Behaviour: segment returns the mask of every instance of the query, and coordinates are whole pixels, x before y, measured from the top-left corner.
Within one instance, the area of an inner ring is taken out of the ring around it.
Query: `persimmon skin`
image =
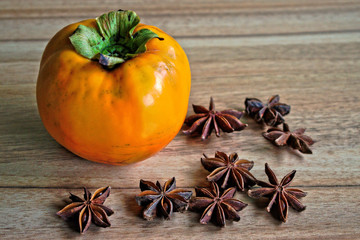
[[[128,164],[144,160],[164,148],[178,133],[186,116],[191,83],[191,76],[189,63],[186,55],[182,48],[173,38],[154,26],[140,24],[136,27],[135,32],[143,28],[149,29],[165,40],[152,39],[146,44],[147,48],[146,52],[121,64],[110,70],[106,69],[99,63],[83,57],[76,52],[70,42],[69,37],[75,30],[79,24],[96,27],[95,19],[90,19],[81,22],[69,25],[58,32],[50,41],[45,49],[41,61],[36,90],[38,108],[43,124],[52,137],[60,144],[78,156],[92,161],[120,165]]]

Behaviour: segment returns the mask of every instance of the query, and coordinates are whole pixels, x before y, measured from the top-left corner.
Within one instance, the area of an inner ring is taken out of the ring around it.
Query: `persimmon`
[[[179,44],[169,35],[155,26],[141,24],[136,12],[119,10],[104,14],[98,18],[86,20],[66,26],[51,39],[46,47],[41,60],[36,92],[38,108],[43,124],[51,136],[60,144],[78,156],[93,161],[120,165],[132,163],[146,159],[164,148],[178,133],[184,121],[187,111],[191,82],[190,66],[186,54]]]

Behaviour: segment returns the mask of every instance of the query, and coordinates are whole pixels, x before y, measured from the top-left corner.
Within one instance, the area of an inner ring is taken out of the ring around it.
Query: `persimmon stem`
[[[163,41],[157,34],[148,29],[142,29],[134,33],[134,30],[140,21],[139,17],[134,11],[124,10],[117,10],[102,15],[96,19],[97,29],[81,25],[80,24],[73,34],[69,38],[77,53],[78,53],[86,58],[99,61],[99,63],[108,68],[113,68],[117,65],[137,56],[142,53],[146,52],[146,43],[151,39],[156,38]]]

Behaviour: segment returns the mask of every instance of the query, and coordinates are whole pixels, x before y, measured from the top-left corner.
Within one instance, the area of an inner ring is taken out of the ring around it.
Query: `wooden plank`
[[[223,40],[205,41],[202,47],[192,39],[182,39],[181,43],[187,52],[192,66],[193,82],[190,103],[207,105],[209,95],[213,96],[217,102],[217,108],[243,108],[244,97],[258,97],[264,100],[274,93],[280,94],[283,100],[292,105],[292,113],[286,118],[293,127],[308,127],[308,133],[318,141],[313,148],[314,155],[301,157],[288,151],[275,148],[261,137],[261,129],[249,119],[243,119],[250,124],[249,129],[240,133],[225,135],[218,139],[213,136],[210,141],[203,143],[198,139],[187,138],[180,133],[170,145],[152,159],[133,166],[125,167],[104,166],[79,159],[55,143],[44,130],[36,110],[35,85],[40,55],[45,42],[32,42],[28,49],[27,42],[21,42],[17,47],[10,42],[0,46],[0,60],[15,49],[19,51],[10,55],[9,62],[0,63],[0,68],[4,75],[0,80],[0,132],[0,148],[3,157],[0,163],[1,186],[78,187],[87,182],[94,187],[104,176],[113,186],[123,182],[128,187],[136,186],[138,179],[162,175],[162,166],[167,166],[169,174],[162,179],[174,176],[180,179],[186,179],[186,186],[194,185],[207,174],[199,164],[194,167],[193,163],[198,162],[205,145],[210,156],[216,149],[228,152],[239,151],[243,157],[255,161],[254,175],[263,177],[263,164],[269,162],[283,174],[295,168],[302,174],[298,184],[303,185],[347,185],[360,184],[358,171],[360,162],[356,160],[359,153],[359,141],[357,129],[360,127],[359,104],[349,104],[349,102],[359,103],[358,92],[360,82],[358,80],[360,61],[356,50],[359,49],[358,33],[326,35],[314,35],[301,41],[296,38],[283,37],[279,42],[275,36],[256,42],[257,38],[232,40],[230,46],[226,46],[228,39]],[[329,179],[329,175],[335,163],[341,165],[340,174]],[[87,174],[95,168],[101,170],[99,176],[90,179]],[[83,177],[80,184],[73,176],[78,170]],[[33,163],[26,168],[21,167],[27,162]],[[190,105],[187,114],[193,114]],[[60,175],[64,181],[57,181]],[[25,62],[20,57],[25,55]],[[341,113],[333,109],[341,109]],[[61,165],[62,171],[57,171]],[[192,177],[187,176],[188,171]]]
[[[1,186],[10,187],[56,187],[61,188],[80,187],[84,185],[95,187],[100,184],[109,184],[113,186],[137,187],[139,179],[158,178],[163,181],[174,176],[185,184],[181,187],[194,186],[201,183],[209,173],[201,166],[200,159],[203,152],[212,156],[216,150],[230,153],[234,151],[238,152],[241,158],[252,160],[256,163],[251,173],[261,180],[267,180],[264,171],[264,165],[267,161],[279,176],[283,176],[292,170],[298,171],[294,184],[309,186],[350,185],[359,185],[360,181],[359,173],[360,165],[358,159],[359,153],[359,143],[354,144],[350,147],[340,144],[336,147],[327,145],[325,137],[320,138],[315,135],[315,139],[319,141],[313,148],[315,153],[311,156],[301,156],[294,154],[290,151],[278,149],[265,141],[260,134],[262,130],[251,130],[231,136],[223,136],[221,140],[212,138],[206,145],[197,140],[188,139],[181,135],[177,136],[164,150],[148,160],[129,166],[123,167],[97,164],[78,158],[55,143],[45,132],[39,121],[34,123],[30,121],[25,127],[25,132],[31,132],[31,126],[36,124],[43,131],[33,134],[26,133],[13,135],[6,135],[1,137],[2,147],[2,158],[0,164]],[[314,138],[314,131],[309,132]],[[336,175],[332,174],[336,167]],[[166,166],[166,172],[164,175],[164,166]],[[18,123],[16,127],[21,127]],[[9,128],[14,128],[10,124]]]
[[[145,14],[141,16],[143,23],[157,26],[172,35],[176,37],[223,36],[285,34],[294,34],[314,32],[359,31],[360,17],[360,6],[345,5],[341,7],[328,9],[328,8],[313,11],[280,11],[275,8],[271,11],[267,12],[262,11],[246,13],[225,13],[216,17],[209,14],[168,14],[165,9],[163,14],[149,15]],[[7,33],[0,35],[0,41],[9,40],[20,40],[48,39],[63,27],[67,25],[84,19],[97,17],[98,13],[87,17],[83,16],[79,17],[71,16],[65,18],[51,16],[44,18],[4,18],[0,20],[1,31]]]
[[[72,17],[76,16],[87,17],[96,16],[108,11],[120,8],[135,10],[142,15],[163,15],[184,14],[193,15],[216,14],[217,17],[220,14],[233,14],[257,12],[264,12],[285,11],[289,12],[300,11],[315,11],[327,9],[352,9],[359,6],[359,2],[355,0],[317,0],[319,1],[305,0],[300,1],[292,0],[275,0],[271,1],[263,0],[241,0],[237,1],[231,0],[222,0],[221,2],[214,0],[197,0],[199,1],[185,0],[180,1],[172,0],[152,0],[151,3],[145,3],[140,0],[121,0],[123,1],[111,0],[103,1],[100,5],[98,1],[75,1],[70,0],[52,1],[42,0],[32,1],[30,5],[27,0],[2,0],[0,3],[0,18],[24,18],[59,17]]]
[[[225,61],[201,63],[195,63],[191,64],[193,77],[193,84],[201,85],[201,81],[197,84],[197,78],[210,78],[213,80],[210,85],[206,87],[210,91],[214,91],[209,88],[217,84],[221,84],[221,78],[236,78],[243,81],[248,81],[244,78],[251,77],[260,79],[269,78],[273,79],[281,75],[290,75],[303,74],[303,79],[308,76],[302,72],[306,71],[312,74],[338,74],[337,76],[342,79],[344,86],[348,76],[350,82],[354,78],[359,71],[360,59],[308,59],[288,60],[284,59],[275,61],[270,59],[236,60],[231,61],[228,57]],[[32,84],[36,82],[39,66],[39,62],[25,62],[21,61],[16,63],[0,63],[0,70],[8,75],[1,78],[1,84],[8,85],[18,84],[19,80],[23,84]],[[262,85],[255,89],[264,88],[269,86]],[[346,65],[346,69],[342,68]],[[272,85],[274,89],[276,85]],[[293,78],[297,76],[290,76]]]
[[[179,42],[187,53],[191,64],[193,78],[204,77],[232,77],[238,75],[255,75],[259,76],[263,74],[269,75],[276,74],[280,72],[297,74],[306,70],[306,72],[327,73],[339,73],[345,74],[358,71],[359,67],[359,58],[357,53],[360,46],[360,33],[348,33],[344,34],[309,35],[300,37],[278,36],[267,37],[225,38],[203,39],[201,46],[196,39],[179,39]],[[6,73],[6,77],[0,78],[0,84],[33,83],[36,81],[41,55],[46,44],[46,41],[35,41],[33,42],[22,41],[18,42],[5,42],[0,45],[0,59],[4,59],[0,64],[0,71]]]
[[[219,99],[218,108],[243,108],[243,101],[246,96],[256,96],[265,99],[272,94],[279,93],[286,102],[292,105],[292,113],[286,118],[292,127],[308,127],[308,134],[318,141],[314,146],[314,155],[300,156],[284,149],[275,148],[260,136],[262,131],[251,119],[243,119],[250,124],[249,128],[241,133],[225,134],[219,139],[212,136],[210,140],[204,143],[197,138],[188,138],[181,133],[160,153],[147,161],[126,167],[111,166],[92,163],[78,158],[61,147],[52,140],[43,128],[36,109],[35,96],[35,85],[26,85],[2,86],[1,91],[1,103],[0,135],[2,158],[0,165],[1,186],[76,187],[86,184],[94,186],[99,183],[117,185],[123,181],[124,187],[135,187],[139,178],[149,178],[153,176],[162,176],[163,180],[173,176],[186,181],[186,186],[192,186],[208,174],[202,167],[199,160],[204,151],[211,156],[216,149],[228,152],[237,151],[242,157],[255,161],[254,175],[264,179],[263,169],[264,163],[268,162],[283,175],[293,169],[297,169],[300,175],[296,180],[299,185],[356,185],[360,183],[360,164],[358,159],[360,141],[357,137],[359,126],[359,105],[348,104],[348,102],[356,101],[359,84],[355,73],[352,80],[346,74],[340,79],[332,74],[287,75],[282,74],[268,79],[276,86],[270,89],[265,87],[259,88],[264,76],[246,76],[245,84],[228,91],[231,87],[236,85],[238,78],[226,78],[225,84],[222,78],[199,78],[195,80],[190,103],[208,105],[208,95],[213,93],[211,89],[216,89],[220,92],[213,94],[215,101]],[[329,172],[333,171],[334,165],[341,166],[336,176],[329,177]],[[212,86],[201,88],[209,80],[217,81]],[[96,169],[97,175],[90,178],[90,173]],[[293,85],[301,85],[307,84],[305,90]],[[167,167],[167,176],[163,175],[163,166]],[[21,167],[28,162],[32,162],[26,168]],[[328,107],[328,100],[332,98],[331,107]],[[341,115],[332,109],[341,109]],[[82,176],[80,180],[73,175]],[[193,112],[189,107],[189,114]],[[309,77],[314,81],[308,81]],[[279,90],[277,86],[283,86]]]
[[[239,222],[227,222],[227,228],[221,229],[212,224],[202,225],[198,223],[200,214],[195,212],[175,213],[170,222],[159,219],[149,222],[140,218],[141,210],[134,201],[134,196],[139,193],[139,189],[113,189],[105,205],[111,207],[116,213],[110,217],[112,227],[105,229],[91,226],[83,237],[68,224],[54,214],[68,203],[68,190],[77,195],[82,196],[82,189],[10,189],[6,188],[0,189],[0,214],[5,217],[0,218],[0,238],[5,239],[23,238],[30,239],[75,239],[84,237],[91,238],[117,239],[120,235],[122,239],[213,239],[231,238],[268,239],[360,239],[360,231],[358,227],[360,213],[358,199],[360,188],[356,187],[339,188],[327,187],[324,188],[303,188],[309,195],[301,200],[308,207],[305,211],[298,213],[290,209],[287,223],[282,224],[265,211],[266,201],[253,201],[243,193],[238,193],[235,197],[249,204],[244,210],[240,212],[241,218]],[[180,180],[179,184],[184,185]]]
[[[334,58],[338,59],[343,58],[358,58],[357,52],[360,42],[360,33],[353,33],[306,34],[291,36],[287,35],[269,36],[234,37],[190,38],[178,38],[177,40],[186,52],[191,62],[209,62],[217,60],[219,58],[226,58],[230,57],[233,60],[240,59],[244,60],[263,59],[273,59],[271,60],[283,59],[292,60],[302,58]],[[18,61],[35,61],[39,62],[48,40],[40,40],[38,41],[5,41],[0,44],[0,57],[2,63]],[[4,70],[11,66],[6,66]]]

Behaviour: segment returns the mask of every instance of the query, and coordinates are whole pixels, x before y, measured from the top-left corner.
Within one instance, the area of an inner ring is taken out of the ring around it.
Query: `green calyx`
[[[135,12],[127,10],[117,10],[102,15],[96,19],[98,29],[81,25],[80,24],[73,34],[69,38],[77,53],[78,53],[86,58],[99,61],[99,63],[108,68],[112,68],[142,53],[146,52],[146,43],[153,38],[157,38],[160,40],[164,40],[155,33],[148,29],[142,29],[133,34],[134,30],[140,21],[140,19]]]

